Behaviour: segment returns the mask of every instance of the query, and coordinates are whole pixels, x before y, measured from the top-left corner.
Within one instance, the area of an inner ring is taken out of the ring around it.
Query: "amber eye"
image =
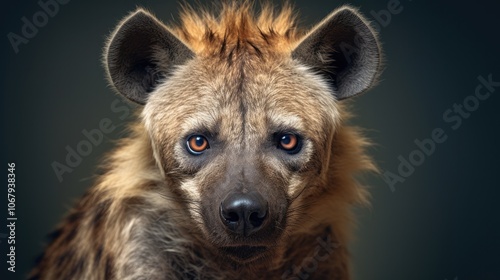
[[[208,141],[204,136],[200,135],[193,135],[188,138],[186,143],[187,149],[191,154],[195,155],[199,155],[203,153],[206,150],[210,148]]]
[[[301,143],[300,139],[297,135],[293,134],[283,134],[279,136],[279,140],[278,147],[279,148],[289,153],[290,154],[294,154],[299,152],[301,148]]]

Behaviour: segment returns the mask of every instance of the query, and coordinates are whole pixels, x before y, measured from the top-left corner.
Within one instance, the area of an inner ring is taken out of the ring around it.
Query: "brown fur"
[[[177,68],[165,82],[157,87],[140,113],[139,121],[132,126],[132,133],[107,157],[104,174],[77,205],[55,233],[54,240],[47,248],[38,266],[32,273],[32,279],[297,279],[307,276],[311,279],[350,279],[348,248],[353,220],[351,212],[353,206],[368,204],[368,194],[353,177],[360,172],[377,170],[365,152],[368,142],[357,128],[348,125],[349,114],[347,105],[338,102],[332,97],[330,88],[309,69],[290,60],[290,53],[300,42],[305,33],[297,29],[292,9],[287,7],[275,15],[269,7],[264,8],[260,16],[254,18],[251,4],[240,4],[226,4],[219,16],[184,8],[180,27],[168,28],[196,54],[196,58]],[[276,188],[269,192],[270,202],[285,196],[289,204],[282,230],[270,251],[263,259],[247,264],[233,263],[215,249],[218,245],[229,244],[233,239],[204,225],[208,199],[220,194],[219,186],[226,184],[228,174],[235,174],[241,170],[257,174],[266,180],[266,186]],[[207,165],[195,164],[179,146],[179,137],[193,131],[206,130],[214,133],[223,145],[224,152],[216,155]],[[276,127],[293,127],[308,137],[302,153],[286,164],[262,147]],[[329,251],[320,246],[324,240],[331,243],[333,251]],[[317,256],[316,265],[311,261],[313,256]]]
[[[224,5],[219,15],[215,15],[207,11],[198,12],[189,6],[185,6],[181,15],[181,25],[172,29],[175,34],[190,46],[197,55],[210,56],[214,55],[228,58],[246,53],[266,58],[270,53],[289,53],[300,38],[299,35],[304,35],[296,27],[296,17],[291,6],[286,4],[277,15],[271,6],[265,5],[259,15],[255,17],[250,2],[239,3],[233,2]]]

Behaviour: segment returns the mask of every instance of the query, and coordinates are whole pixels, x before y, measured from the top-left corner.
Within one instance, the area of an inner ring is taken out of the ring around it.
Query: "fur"
[[[296,17],[290,5],[277,12],[266,5],[257,17],[249,2],[224,4],[221,13],[216,15],[206,10],[198,11],[188,7],[183,8],[180,25],[172,27],[162,25],[193,52],[194,56],[169,70],[143,100],[146,106],[139,108],[137,122],[131,125],[131,133],[105,158],[103,173],[53,234],[51,242],[31,275],[31,279],[304,279],[350,279],[348,247],[353,223],[352,206],[368,205],[368,192],[354,179],[358,173],[378,171],[366,151],[369,144],[358,128],[348,125],[350,115],[347,103],[337,101],[329,82],[313,67],[290,56],[308,34],[296,27]],[[225,233],[207,226],[207,211],[223,185],[231,181],[238,172],[257,175],[266,180],[266,188],[275,188],[268,196],[285,199],[287,204],[280,230],[269,253],[259,260],[244,264],[231,261],[215,248],[233,242]],[[262,147],[272,131],[291,127],[305,135],[302,152],[293,158],[287,158],[270,148]],[[179,143],[181,137],[200,130],[209,131],[221,144],[210,149],[225,151],[205,160],[191,158]],[[153,51],[155,62],[169,61],[169,57],[160,51]],[[112,35],[105,56],[110,52],[115,31]],[[109,79],[114,85],[112,72]]]

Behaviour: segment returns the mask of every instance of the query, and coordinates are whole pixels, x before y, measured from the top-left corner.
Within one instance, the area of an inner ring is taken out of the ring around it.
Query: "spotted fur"
[[[347,103],[340,100],[364,91],[375,82],[380,63],[379,47],[368,23],[352,7],[343,7],[335,11],[318,26],[307,32],[297,27],[295,14],[289,5],[277,13],[268,4],[257,16],[250,1],[223,4],[220,14],[184,7],[179,26],[166,26],[143,9],[139,9],[124,19],[110,37],[104,56],[105,65],[111,84],[125,97],[144,106],[139,108],[137,122],[131,125],[131,132],[105,160],[104,173],[74,208],[57,230],[30,279],[350,279],[348,247],[353,219],[352,206],[368,204],[368,192],[354,179],[357,173],[377,170],[365,149],[369,144],[358,128],[346,124],[350,116]],[[267,252],[255,260],[244,262],[233,261],[219,248],[247,240],[228,235],[216,220],[221,197],[236,188],[253,189],[264,194],[276,219],[266,232],[248,242],[266,242]],[[281,131],[299,133],[303,138],[303,148],[297,155],[289,156],[274,147],[272,135]],[[186,137],[194,132],[209,135],[212,141],[210,151],[206,156],[196,158],[186,152],[184,145]],[[343,60],[339,49],[321,46],[320,38],[334,22],[339,27],[333,40],[327,36],[328,45],[337,38],[336,46],[350,46],[353,57]],[[356,34],[361,36],[361,43],[353,40]],[[347,31],[340,25],[354,26]]]

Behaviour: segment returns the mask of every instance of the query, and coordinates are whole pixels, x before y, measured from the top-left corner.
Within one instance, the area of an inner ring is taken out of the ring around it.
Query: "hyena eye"
[[[200,135],[193,135],[189,137],[188,138],[186,142],[187,151],[194,155],[199,155],[203,153],[206,150],[210,148],[208,141],[204,136]]]
[[[279,137],[278,148],[283,150],[290,154],[295,154],[299,152],[301,148],[301,141],[300,137],[294,134],[292,134],[286,133],[288,134],[283,134],[279,135]]]

